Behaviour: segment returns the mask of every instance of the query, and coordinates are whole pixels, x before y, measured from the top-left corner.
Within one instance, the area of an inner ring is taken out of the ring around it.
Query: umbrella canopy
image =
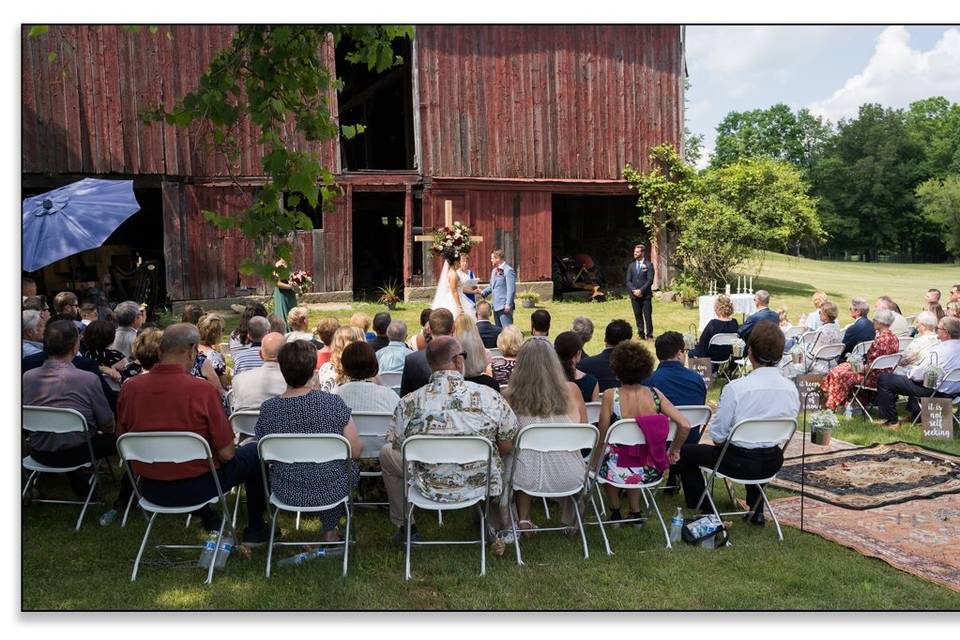
[[[78,182],[24,200],[22,204],[23,271],[33,272],[59,260],[83,251],[99,247],[125,220],[141,208],[133,194],[133,180],[107,180],[86,178]]]

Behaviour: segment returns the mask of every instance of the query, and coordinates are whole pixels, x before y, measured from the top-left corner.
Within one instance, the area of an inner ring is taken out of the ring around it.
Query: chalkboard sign
[[[809,411],[816,411],[822,408],[823,396],[820,385],[825,376],[822,374],[809,374],[798,376],[795,381],[799,391],[801,404],[806,399],[807,404],[806,409]],[[810,391],[815,391],[808,396],[807,395]]]
[[[692,370],[697,372],[704,379],[707,389],[710,389],[712,385],[712,365],[709,357],[702,358],[688,357],[687,362],[687,367]]]
[[[923,439],[941,439],[950,440],[953,436],[953,412],[951,398],[920,398]]]

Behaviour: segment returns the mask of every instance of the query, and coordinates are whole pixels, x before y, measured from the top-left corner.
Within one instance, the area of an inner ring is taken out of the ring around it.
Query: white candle
[[[737,292],[738,294],[741,293],[741,278],[738,274],[737,287]]]
[[[725,283],[725,293],[728,297],[729,296],[731,291],[731,287],[729,283]]]
[[[752,274],[750,277],[750,282],[749,287],[751,294],[753,291],[752,282],[753,278]]]

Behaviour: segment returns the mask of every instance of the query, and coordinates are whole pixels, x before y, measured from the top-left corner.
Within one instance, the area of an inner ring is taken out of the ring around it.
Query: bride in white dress
[[[466,276],[459,273],[460,259],[459,254],[448,250],[443,254],[444,264],[438,280],[436,291],[432,304],[434,310],[444,308],[450,311],[455,318],[464,313],[476,319],[475,304],[464,295],[464,287],[468,285]],[[474,289],[476,284],[472,282]]]

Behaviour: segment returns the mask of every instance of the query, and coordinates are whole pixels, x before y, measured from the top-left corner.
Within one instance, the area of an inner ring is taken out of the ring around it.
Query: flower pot
[[[694,305],[693,301],[684,301],[682,304],[685,309],[693,309]]]
[[[523,298],[525,299],[521,299],[521,307],[526,308],[532,308],[536,305],[533,299]]]
[[[831,440],[832,429],[828,428],[823,429],[813,429],[811,432],[811,443],[822,446],[828,446]]]
[[[398,302],[396,301],[392,301],[385,304],[390,311],[396,310]]]

